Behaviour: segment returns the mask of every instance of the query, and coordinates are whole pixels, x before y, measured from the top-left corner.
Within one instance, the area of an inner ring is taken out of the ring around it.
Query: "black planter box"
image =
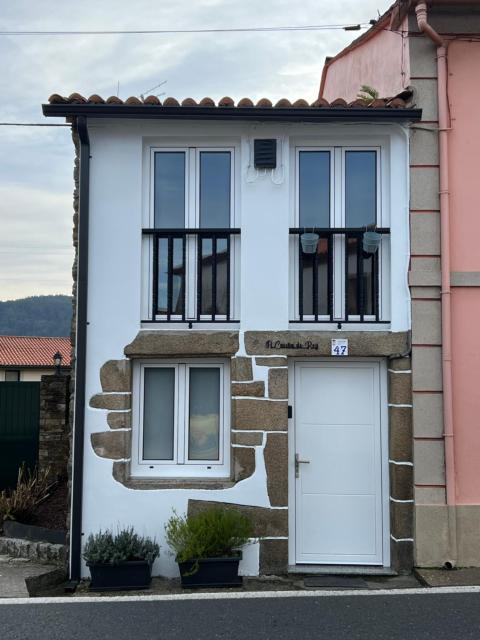
[[[3,528],[4,536],[7,537],[25,539],[33,541],[50,542],[48,543],[66,545],[66,532],[61,530],[55,530],[28,524],[21,523],[11,520],[6,520],[3,524]]]
[[[217,587],[232,587],[241,586],[243,581],[241,576],[238,575],[239,564],[241,556],[236,557],[214,558],[207,558],[182,562],[178,562],[181,579],[181,584],[183,588]]]
[[[151,573],[152,565],[147,561],[129,561],[116,564],[88,564],[91,576],[90,591],[124,590],[141,589],[146,589],[150,587],[151,581]]]

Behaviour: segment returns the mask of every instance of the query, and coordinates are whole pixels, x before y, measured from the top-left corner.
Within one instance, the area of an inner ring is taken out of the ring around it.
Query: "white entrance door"
[[[337,361],[297,362],[295,366],[295,483],[295,547],[296,563],[383,565],[383,521],[380,362]]]

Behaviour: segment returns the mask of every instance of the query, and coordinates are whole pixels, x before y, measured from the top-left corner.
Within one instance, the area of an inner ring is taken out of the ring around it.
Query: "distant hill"
[[[0,302],[0,335],[41,336],[70,336],[71,311],[72,301],[70,296],[62,295],[46,295],[44,296],[34,296],[21,299]]]

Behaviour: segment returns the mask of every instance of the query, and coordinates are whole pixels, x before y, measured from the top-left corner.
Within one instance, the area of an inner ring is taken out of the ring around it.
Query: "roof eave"
[[[70,117],[83,116],[97,118],[112,118],[206,120],[294,122],[362,121],[367,120],[416,121],[421,119],[421,109],[411,108],[327,107],[297,108],[221,107],[188,107],[184,106],[170,107],[151,105],[72,104],[70,104],[42,104],[43,114],[47,117]]]

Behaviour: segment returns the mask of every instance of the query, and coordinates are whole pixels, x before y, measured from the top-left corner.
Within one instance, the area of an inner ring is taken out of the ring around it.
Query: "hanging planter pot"
[[[374,231],[366,231],[363,235],[363,248],[364,252],[371,254],[376,253],[380,245],[382,236],[378,233]]]
[[[319,239],[319,235],[316,233],[303,233],[300,237],[301,245],[303,253],[312,254],[316,253]]]

